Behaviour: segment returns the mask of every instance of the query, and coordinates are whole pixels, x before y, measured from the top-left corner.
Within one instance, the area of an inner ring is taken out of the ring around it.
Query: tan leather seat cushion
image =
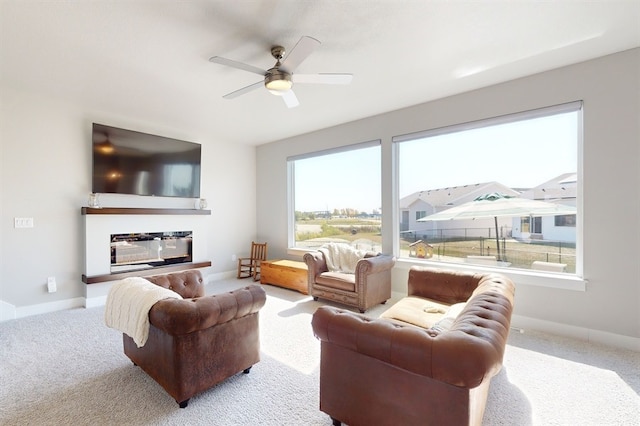
[[[441,319],[448,312],[450,305],[444,304],[424,298],[410,296],[403,298],[386,311],[380,315],[381,318],[394,319],[415,325],[427,329],[431,327]]]
[[[355,274],[336,272],[324,272],[316,277],[316,283],[325,286],[341,290],[350,291],[355,292]]]

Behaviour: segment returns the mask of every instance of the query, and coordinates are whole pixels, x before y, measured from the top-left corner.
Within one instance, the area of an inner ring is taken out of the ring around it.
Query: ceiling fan
[[[263,86],[273,94],[282,97],[287,107],[292,108],[298,106],[299,102],[292,89],[293,83],[316,84],[349,84],[353,78],[353,74],[340,73],[294,74],[296,68],[321,44],[318,40],[308,36],[303,36],[289,53],[285,57],[285,49],[281,46],[272,46],[271,55],[276,59],[276,63],[272,68],[265,70],[243,63],[217,56],[211,57],[208,61],[258,74],[264,77],[263,80],[224,95],[224,99],[232,99],[259,88]]]

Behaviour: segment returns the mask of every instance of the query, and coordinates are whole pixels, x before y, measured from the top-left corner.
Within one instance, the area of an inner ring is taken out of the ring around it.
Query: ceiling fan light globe
[[[292,82],[289,80],[274,80],[270,81],[265,84],[266,88],[270,91],[282,92],[290,90],[292,86]]]
[[[276,95],[280,95],[285,92],[291,89],[293,84],[290,74],[276,70],[268,74],[265,78],[265,87],[272,93]]]

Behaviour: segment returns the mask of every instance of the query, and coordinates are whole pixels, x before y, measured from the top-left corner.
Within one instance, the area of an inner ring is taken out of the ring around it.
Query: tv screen
[[[201,148],[200,144],[93,123],[92,139],[93,151],[92,193],[111,193],[151,196],[200,198],[200,182]]]

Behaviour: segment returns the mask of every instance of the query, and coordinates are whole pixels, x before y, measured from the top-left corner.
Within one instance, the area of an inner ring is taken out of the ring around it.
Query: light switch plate
[[[33,218],[20,218],[16,217],[15,219],[14,217],[14,228],[33,228],[34,226],[34,222]]]

